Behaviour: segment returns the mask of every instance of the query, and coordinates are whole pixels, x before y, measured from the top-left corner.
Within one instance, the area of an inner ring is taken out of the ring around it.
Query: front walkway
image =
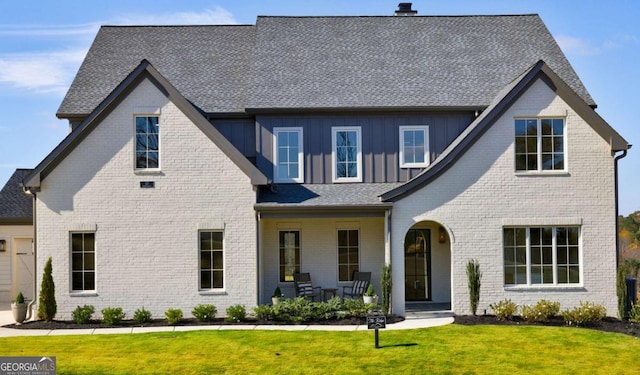
[[[15,324],[11,311],[0,311],[0,337],[35,336],[71,335],[94,334],[122,334],[139,333],[162,332],[179,332],[199,330],[277,330],[300,331],[367,331],[367,325],[336,325],[332,326],[326,325],[229,325],[183,326],[143,327],[109,328],[85,329],[35,330],[5,328],[4,325]],[[402,322],[387,325],[387,330],[397,330],[426,328],[445,325],[453,323],[453,316],[446,317],[430,317],[426,318],[418,317],[408,317]]]

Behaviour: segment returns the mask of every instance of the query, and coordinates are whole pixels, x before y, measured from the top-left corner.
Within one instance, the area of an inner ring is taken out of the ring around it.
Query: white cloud
[[[116,24],[131,25],[202,25],[225,24],[236,24],[238,23],[230,12],[221,7],[217,6],[213,9],[206,9],[200,12],[181,12],[145,15],[123,16],[113,20]]]
[[[74,74],[77,70],[87,51],[78,49],[69,51],[47,52],[21,53],[0,55],[0,84],[4,83],[14,88],[23,89],[37,93],[63,95],[66,90],[69,86]]]
[[[564,35],[560,35],[555,37],[557,42],[563,51],[567,54],[576,54],[586,56],[599,54],[601,49],[590,44],[587,40],[575,37]]]
[[[36,25],[32,24],[28,25],[0,25],[0,36],[23,37],[60,37],[83,36],[90,36],[95,35],[99,27],[99,23],[88,23],[90,24],[64,25]]]

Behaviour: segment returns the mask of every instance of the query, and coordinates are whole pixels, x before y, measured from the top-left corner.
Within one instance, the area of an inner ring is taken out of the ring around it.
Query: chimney
[[[394,15],[397,16],[413,16],[417,14],[417,10],[412,10],[412,3],[399,3],[398,6],[398,10],[395,11]]]

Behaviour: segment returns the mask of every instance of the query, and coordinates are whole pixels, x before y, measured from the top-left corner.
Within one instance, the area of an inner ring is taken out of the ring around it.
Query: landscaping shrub
[[[206,322],[213,321],[215,318],[217,313],[217,309],[215,305],[211,304],[201,304],[192,309],[192,314],[198,321],[202,322]]]
[[[514,315],[517,311],[517,305],[509,299],[505,299],[495,304],[491,304],[490,307],[494,312],[495,316],[500,320],[512,320]]]
[[[180,322],[183,318],[183,313],[181,309],[168,309],[165,313],[165,315],[167,319],[169,325],[174,325]]]
[[[57,311],[57,304],[55,298],[55,285],[52,276],[52,259],[50,256],[47,261],[44,269],[40,292],[38,308],[38,318],[42,320],[51,321],[54,319]]]
[[[389,315],[391,311],[391,297],[392,283],[391,264],[383,264],[381,272],[381,283],[382,305],[382,311],[385,315]]]
[[[123,319],[124,319],[126,315],[120,307],[114,308],[107,307],[101,310],[103,317],[102,319],[105,324],[110,325],[116,325],[120,324]]]
[[[467,262],[466,272],[468,280],[468,284],[470,301],[471,314],[475,316],[477,312],[477,307],[479,302],[480,296],[480,292],[482,273],[480,270],[480,265],[478,261],[474,259],[472,259]]]
[[[636,304],[633,304],[631,309],[629,312],[629,321],[633,322],[634,323],[640,323],[640,305]]]
[[[152,320],[152,316],[151,312],[142,307],[141,309],[137,309],[134,313],[134,319],[138,324],[142,324],[151,322]]]
[[[226,310],[226,315],[225,321],[230,322],[240,322],[246,320],[246,310],[244,306],[242,305],[235,305],[233,306],[229,306]]]
[[[559,314],[560,310],[560,303],[544,300],[540,300],[533,306],[526,305],[522,307],[521,311],[521,315],[524,320],[528,322],[543,322],[547,321],[551,318]]]
[[[73,321],[78,324],[85,324],[90,322],[92,315],[95,311],[94,306],[90,305],[85,305],[82,307],[78,306],[72,313]]]
[[[584,326],[594,324],[602,320],[606,315],[606,309],[603,305],[587,302],[580,302],[580,306],[570,309],[562,311],[561,316],[562,314],[564,320],[567,325],[580,326]]]
[[[273,305],[274,319],[278,321],[298,323],[310,320],[312,317],[312,302],[301,296],[294,299],[287,299],[274,306]]]
[[[274,318],[275,314],[274,314],[272,306],[268,305],[258,305],[260,306],[256,306],[253,310],[253,314],[258,320],[265,321],[275,320]]]
[[[362,299],[344,299],[344,308],[349,312],[349,316],[354,317],[362,317],[366,316],[367,312],[368,312],[369,306],[366,305]]]

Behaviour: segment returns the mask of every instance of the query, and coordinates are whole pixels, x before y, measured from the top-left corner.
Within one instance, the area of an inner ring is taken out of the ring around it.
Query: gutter
[[[619,232],[619,196],[618,187],[619,183],[618,174],[618,161],[623,158],[627,156],[627,150],[633,146],[628,144],[628,149],[622,150],[622,154],[619,155],[614,158],[614,179],[615,201],[615,220],[616,242],[615,248],[616,252],[616,270],[618,269],[620,261],[620,255]]]

